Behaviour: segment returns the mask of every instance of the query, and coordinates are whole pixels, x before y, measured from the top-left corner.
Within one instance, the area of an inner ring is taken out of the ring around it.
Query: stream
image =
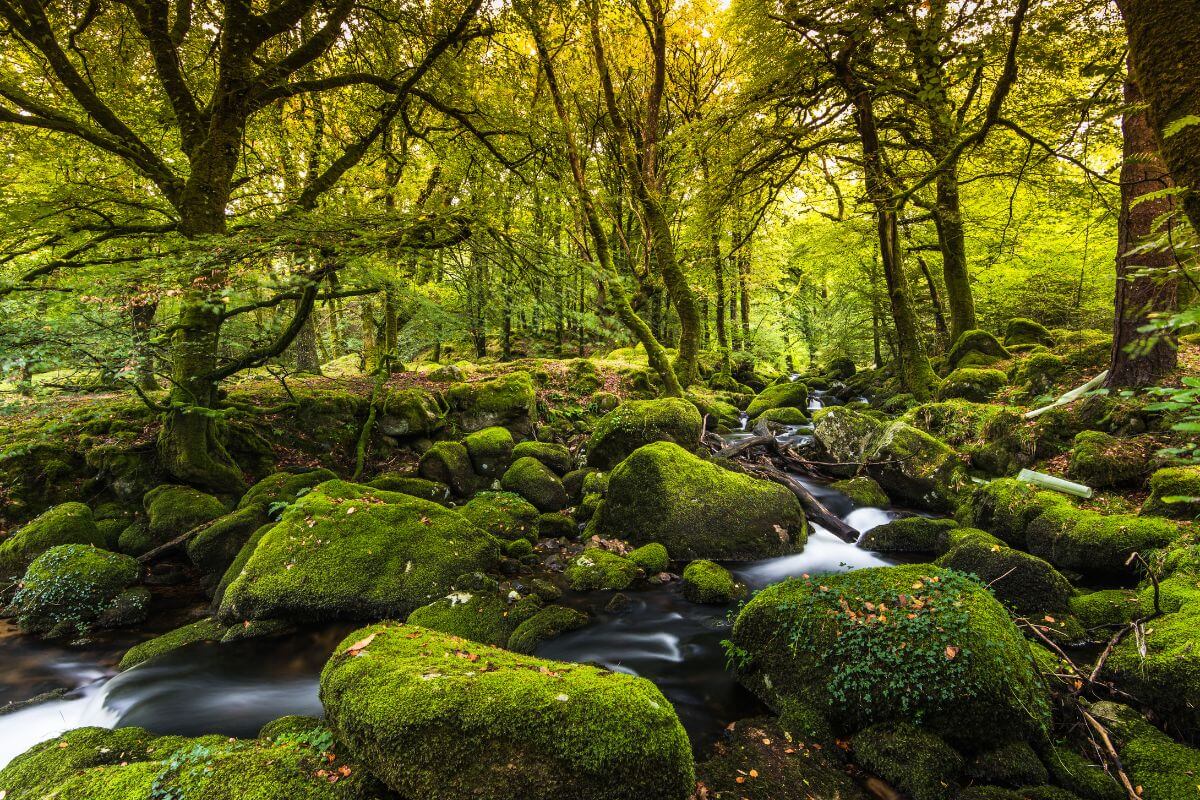
[[[21,700],[58,687],[70,690],[60,697],[0,714],[0,767],[38,742],[79,726],[140,726],[161,734],[254,736],[264,723],[287,714],[320,715],[318,675],[337,643],[360,623],[339,623],[286,636],[231,644],[201,643],[177,650],[159,659],[118,674],[113,667],[123,650],[138,640],[128,635],[85,647],[69,648],[13,635],[11,629],[0,629],[5,654],[0,703]],[[673,704],[697,751],[705,749],[730,722],[760,711],[759,703],[727,674],[721,641],[729,634],[728,608],[692,604],[683,598],[677,582],[664,586],[642,584],[625,592],[629,604],[618,614],[605,609],[613,593],[567,593],[561,602],[590,611],[593,620],[587,627],[544,643],[535,654],[549,659],[592,663],[652,680]],[[829,573],[896,563],[844,541],[814,524],[805,549],[797,554],[726,566],[753,591],[795,575]],[[856,508],[845,495],[804,477],[799,480],[854,529],[864,532],[895,517],[890,509]],[[811,428],[792,428],[781,434],[781,440],[798,441],[809,435]]]

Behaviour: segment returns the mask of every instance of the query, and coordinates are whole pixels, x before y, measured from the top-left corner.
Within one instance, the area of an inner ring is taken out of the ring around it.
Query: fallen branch
[[[772,446],[777,444],[775,437],[769,434],[764,435],[755,435],[725,446],[715,454],[717,457],[728,458],[735,458],[740,454],[758,446]]]
[[[1100,738],[1116,772],[1130,800],[1141,800],[1140,796],[1125,772],[1120,757],[1112,743],[1107,730],[1094,716],[1084,709],[1080,709],[1080,713],[1089,726],[1093,729]]]
[[[164,554],[170,552],[184,544],[194,536],[210,527],[223,517],[218,517],[217,519],[202,523],[163,544],[156,547],[137,557],[138,561],[143,564],[148,564]]]
[[[792,491],[801,504],[808,518],[835,534],[844,541],[855,544],[860,537],[860,533],[832,512],[805,487],[797,479],[776,467],[764,464],[747,465],[747,470],[780,484]]]

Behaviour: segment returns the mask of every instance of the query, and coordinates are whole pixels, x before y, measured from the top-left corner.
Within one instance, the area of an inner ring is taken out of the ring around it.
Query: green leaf
[[[1166,125],[1163,130],[1163,138],[1171,138],[1186,128],[1191,126],[1200,125],[1200,116],[1194,115],[1187,115],[1171,122]]]

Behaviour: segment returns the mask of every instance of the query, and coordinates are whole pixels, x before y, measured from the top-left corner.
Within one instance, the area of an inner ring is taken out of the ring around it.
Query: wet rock
[[[106,543],[94,520],[91,509],[82,503],[70,502],[55,506],[20,528],[0,543],[0,576],[19,576],[36,557],[55,546],[69,544],[80,544],[101,547]]]
[[[702,425],[701,416],[694,405],[684,400],[669,398],[660,400],[624,402],[598,422],[588,442],[587,461],[589,466],[602,470],[609,470],[642,446],[659,441],[668,441],[692,451],[698,447]]]
[[[569,499],[560,479],[542,462],[532,457],[526,456],[517,459],[501,478],[501,486],[507,491],[517,493],[525,498],[542,512],[552,512],[561,510],[568,505]]]
[[[90,545],[69,544],[55,546],[38,556],[27,569],[12,600],[11,608],[22,631],[57,636],[77,636],[93,628],[140,622],[145,618],[145,603],[148,598],[144,593],[121,597],[139,576],[140,566],[135,559],[100,549]],[[111,612],[102,623],[105,612]]]
[[[691,602],[705,604],[728,605],[745,593],[745,587],[738,583],[728,570],[711,561],[700,559],[690,562],[683,572],[681,586],[684,597]]]

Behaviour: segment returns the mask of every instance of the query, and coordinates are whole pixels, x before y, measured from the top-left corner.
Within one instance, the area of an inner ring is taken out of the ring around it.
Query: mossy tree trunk
[[[1174,200],[1168,196],[1145,200],[1147,195],[1171,188],[1174,184],[1156,153],[1157,141],[1146,115],[1138,87],[1131,79],[1124,84],[1126,109],[1122,123],[1124,161],[1121,174],[1121,209],[1118,227],[1118,244],[1113,347],[1107,384],[1110,388],[1138,388],[1154,385],[1177,365],[1177,344],[1173,336],[1140,332],[1154,314],[1175,310],[1177,296],[1174,254],[1168,251],[1132,252],[1142,240],[1153,233],[1155,222],[1175,209]]]

